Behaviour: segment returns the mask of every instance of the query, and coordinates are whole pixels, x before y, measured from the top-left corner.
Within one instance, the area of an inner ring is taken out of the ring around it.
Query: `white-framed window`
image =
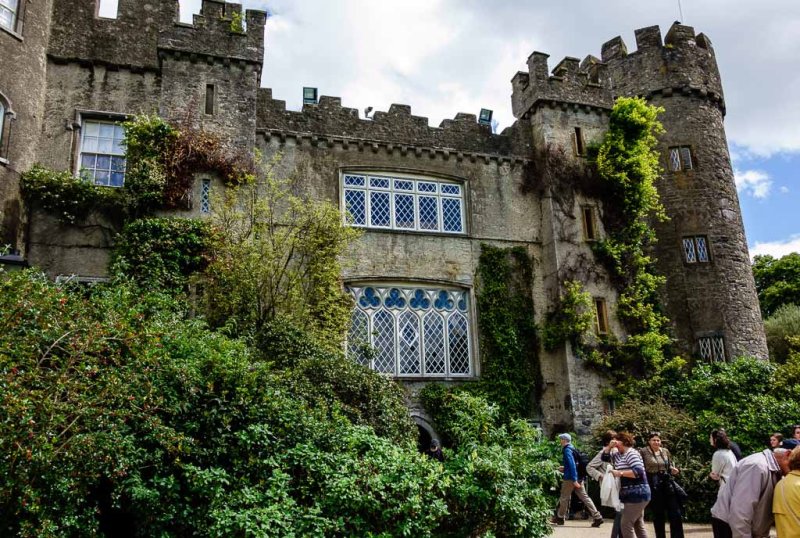
[[[18,0],[0,0],[0,26],[10,31],[15,32],[16,30],[16,24],[18,16],[18,10],[19,4]]]
[[[347,291],[353,296],[355,304],[348,336],[348,356],[378,372],[401,377],[467,377],[473,374],[470,314],[468,291],[461,289],[405,285],[364,284],[347,286]]]
[[[700,357],[705,360],[715,362],[724,361],[726,360],[724,343],[724,337],[717,335],[715,336],[700,337],[698,340],[698,345]]]
[[[462,234],[465,232],[464,211],[464,187],[457,183],[438,180],[399,176],[392,174],[377,174],[343,173],[342,178],[342,206],[346,224],[366,228]]]
[[[676,146],[669,148],[669,163],[670,171],[675,172],[683,170],[693,170],[692,152],[690,146]]]
[[[211,179],[201,179],[200,202],[200,213],[207,214],[211,212],[210,192],[211,190]]]
[[[89,120],[82,121],[79,168],[80,177],[99,185],[114,187],[122,187],[124,183],[126,161],[124,143],[124,130],[121,124],[109,121]]]
[[[685,263],[708,263],[710,260],[707,237],[705,236],[689,236],[683,238],[682,242],[684,254]]]

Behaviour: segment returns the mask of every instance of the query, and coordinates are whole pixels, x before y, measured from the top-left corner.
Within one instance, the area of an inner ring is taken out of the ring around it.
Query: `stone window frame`
[[[408,380],[415,379],[475,379],[479,374],[476,317],[474,307],[473,289],[456,284],[430,281],[426,282],[388,279],[360,279],[345,283],[345,290],[354,300],[354,307],[346,342],[346,353],[351,359],[389,377]],[[415,372],[404,367],[401,342],[403,338],[404,322],[408,319],[415,320],[418,367]],[[387,357],[381,360],[381,330],[376,325],[376,317],[382,313],[382,320],[391,316],[393,345],[391,349],[391,360]],[[463,361],[454,369],[452,330],[451,320],[461,325],[455,329],[467,332],[459,341],[466,344],[467,362],[465,371]],[[440,362],[427,355],[431,342],[441,345],[439,352],[443,354],[441,367],[430,368],[431,363]],[[436,340],[437,333],[435,325],[441,323],[441,343]],[[433,322],[429,325],[425,324],[429,317]],[[367,289],[372,289],[375,293],[369,294]],[[364,346],[371,350],[366,352]]]
[[[210,116],[214,116],[217,112],[217,85],[212,83],[207,83],[205,86],[204,111],[205,115]]]
[[[199,209],[201,214],[208,215],[211,213],[211,198],[212,180],[209,178],[200,178],[200,197]]]
[[[605,298],[601,297],[593,297],[594,309],[594,330],[597,335],[607,335],[610,331],[608,308]]]
[[[12,123],[16,118],[16,114],[13,110],[10,100],[0,91],[0,164],[4,165],[9,164],[9,157],[10,143],[12,132]]]
[[[693,235],[683,236],[681,240],[681,246],[683,257],[684,265],[702,265],[712,263],[710,243],[707,235]]]
[[[67,125],[67,129],[72,130],[76,133],[74,137],[74,151],[73,174],[77,177],[83,177],[88,180],[81,172],[82,168],[82,158],[85,134],[87,124],[111,124],[118,126],[123,122],[128,120],[130,116],[124,113],[108,112],[88,110],[76,110],[76,120],[72,123]],[[125,168],[123,171],[123,179],[121,185],[111,185],[109,180],[109,184],[94,183],[101,186],[107,186],[111,188],[119,188],[124,186],[124,177],[127,171],[127,159],[125,153],[101,153],[99,152],[94,155],[109,155],[113,157],[125,157]],[[109,168],[109,179],[111,176],[111,171]]]
[[[369,230],[401,232],[424,234],[440,234],[450,236],[467,236],[467,195],[466,182],[451,178],[445,178],[412,172],[365,169],[341,169],[340,174],[340,204],[344,224]],[[376,197],[388,192],[388,217],[385,224],[376,224],[373,220],[373,192]],[[398,220],[396,203],[399,197],[413,198],[413,225],[401,225]],[[436,227],[423,225],[425,221],[420,218],[420,206],[422,199],[435,199],[436,209]],[[446,229],[445,216],[445,201],[452,203],[456,201],[460,215],[459,230]],[[348,208],[352,197],[362,192],[363,218],[354,219]],[[396,182],[413,184],[410,189],[399,189]],[[423,190],[423,183],[426,189],[433,185],[432,190]]]
[[[711,362],[727,362],[727,357],[725,347],[725,338],[723,332],[718,332],[697,337],[697,348],[699,357],[703,360]]]
[[[597,210],[596,206],[592,205],[582,205],[581,209],[583,236],[584,241],[589,242],[594,242],[600,239]]]
[[[683,145],[669,146],[666,158],[667,162],[667,168],[671,173],[688,172],[696,169],[697,165],[695,153],[691,145]]]
[[[0,29],[10,34],[21,41],[22,39],[23,24],[27,0],[11,0],[16,2],[16,6],[14,9],[10,9],[3,4],[1,0],[0,1],[0,11],[7,11],[12,13],[11,25],[7,26],[3,24],[0,24]]]

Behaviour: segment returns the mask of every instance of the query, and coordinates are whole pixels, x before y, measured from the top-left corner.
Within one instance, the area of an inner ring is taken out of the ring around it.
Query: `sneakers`
[[[600,519],[594,519],[594,520],[591,525],[591,527],[595,528],[598,527],[603,524],[604,521],[603,518],[598,518]]]
[[[557,516],[555,516],[549,521],[553,524],[560,525],[564,525],[565,523],[565,519]]]

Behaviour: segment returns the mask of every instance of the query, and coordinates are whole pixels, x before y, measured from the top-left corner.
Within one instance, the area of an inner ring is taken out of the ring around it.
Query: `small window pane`
[[[444,329],[443,319],[439,313],[431,312],[424,317],[424,336],[425,358],[425,372],[428,374],[444,374],[446,362],[445,358]]]
[[[345,192],[345,204],[349,219],[351,224],[363,226],[366,225],[366,192],[361,190],[353,190],[347,189]]]
[[[346,175],[344,178],[344,182],[345,186],[359,186],[361,187],[365,186],[365,176],[360,176]]]
[[[708,252],[705,237],[699,236],[695,238],[697,250],[697,258],[699,262],[708,262],[709,260]]]
[[[396,190],[411,191],[413,190],[413,182],[406,180],[394,180],[394,187]]]
[[[460,186],[456,185],[448,185],[444,184],[446,185],[441,185],[441,190],[442,194],[456,195],[460,195]]]
[[[387,192],[370,192],[370,208],[371,216],[370,223],[372,226],[383,227],[390,227],[390,194]]]
[[[374,188],[389,189],[389,178],[382,178],[370,177],[370,187]]]
[[[94,170],[97,156],[94,154],[83,154],[81,160],[81,167]]]
[[[111,176],[110,186],[117,187],[122,187],[124,183],[124,173],[112,172],[110,178]]]
[[[670,170],[674,172],[681,170],[680,159],[680,154],[678,148],[670,148]]]
[[[681,162],[684,170],[691,170],[693,167],[690,148],[688,147],[681,147],[680,150],[681,158]]]
[[[420,192],[431,193],[437,193],[437,185],[434,183],[422,182],[418,182],[418,189]]]
[[[90,136],[85,136],[82,147],[82,151],[89,153],[96,153],[98,146],[98,141],[96,137]]]
[[[201,184],[200,209],[201,213],[210,213],[210,199],[211,181],[208,179],[203,179]]]
[[[467,321],[463,315],[458,313],[449,317],[448,328],[448,348],[450,363],[450,370],[451,374],[469,374],[470,369],[469,358],[469,349]]]
[[[402,229],[413,229],[415,223],[414,198],[412,195],[402,194],[395,194],[395,226]]]
[[[444,231],[455,232],[462,232],[461,211],[461,200],[444,198],[442,201],[442,210]]]
[[[97,170],[94,176],[95,184],[100,185],[104,185],[108,186],[110,183],[109,171],[105,171]]]
[[[683,238],[683,245],[686,262],[691,263],[696,263],[696,256],[694,247],[694,243],[692,238]]]
[[[111,170],[111,156],[107,155],[98,155],[96,162],[96,168],[99,170]]]
[[[420,229],[425,230],[438,230],[438,206],[436,197],[423,196],[419,196],[419,209]]]

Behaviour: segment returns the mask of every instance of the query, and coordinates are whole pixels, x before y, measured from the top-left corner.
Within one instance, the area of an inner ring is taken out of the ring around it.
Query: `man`
[[[740,461],[732,471],[728,480],[720,489],[716,502],[711,510],[714,538],[768,538],[773,521],[772,506],[774,489],[781,477],[789,472],[788,461],[790,443],[773,450],[768,449],[748,456]]]
[[[775,487],[773,499],[773,510],[778,538],[788,538],[800,536],[800,448],[794,448],[790,454],[788,463],[790,471]]]
[[[596,508],[593,502],[586,492],[578,478],[576,459],[576,450],[571,443],[571,437],[568,433],[559,434],[559,438],[562,448],[562,465],[559,470],[563,473],[563,478],[557,515],[551,521],[556,524],[563,525],[566,517],[571,496],[574,490],[576,495],[583,503],[585,507],[590,513],[593,519],[592,527],[599,527],[603,522],[602,516]]]

